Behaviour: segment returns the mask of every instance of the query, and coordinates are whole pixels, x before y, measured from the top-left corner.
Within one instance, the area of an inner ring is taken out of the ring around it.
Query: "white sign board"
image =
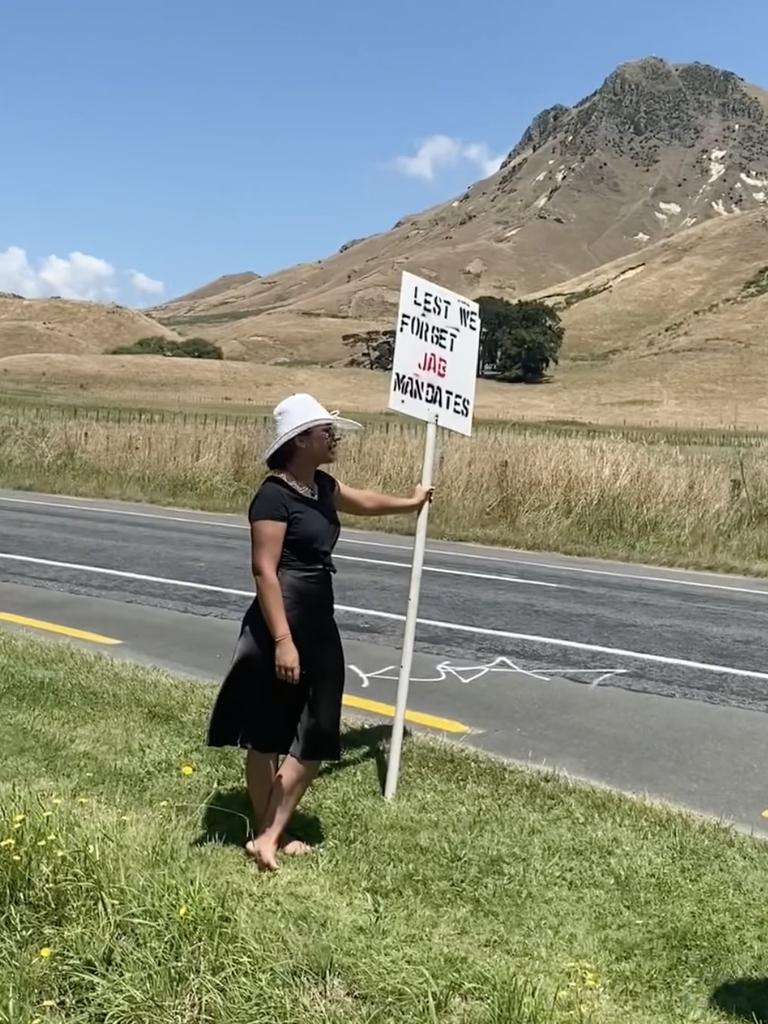
[[[403,272],[395,341],[389,408],[424,421],[436,421],[439,426],[469,436],[471,432],[477,370],[480,329],[479,307],[475,302],[407,272]]]

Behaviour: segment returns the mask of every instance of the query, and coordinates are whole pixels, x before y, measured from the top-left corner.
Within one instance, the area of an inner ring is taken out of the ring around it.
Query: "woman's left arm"
[[[387,495],[373,491],[355,489],[338,482],[335,494],[335,503],[338,511],[359,516],[378,516],[417,512],[428,502],[432,500],[433,488],[427,489],[418,484],[411,497],[402,497]]]

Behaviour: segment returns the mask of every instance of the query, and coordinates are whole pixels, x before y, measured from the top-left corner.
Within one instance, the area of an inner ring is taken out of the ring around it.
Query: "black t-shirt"
[[[314,478],[318,494],[317,500],[304,496],[284,480],[273,476],[267,477],[252,501],[248,511],[249,522],[274,521],[286,524],[286,534],[278,569],[326,569],[335,573],[331,555],[339,536],[340,525],[334,499],[337,484],[334,478],[319,470]]]

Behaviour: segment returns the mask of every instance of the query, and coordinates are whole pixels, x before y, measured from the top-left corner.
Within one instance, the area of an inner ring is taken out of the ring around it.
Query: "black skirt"
[[[340,756],[340,720],[345,671],[342,645],[334,617],[334,601],[331,574],[325,570],[281,570],[279,576],[287,619],[300,659],[300,682],[293,684],[276,679],[274,662],[274,644],[256,599],[245,614],[233,661],[216,699],[208,728],[208,746],[235,746],[268,754],[290,754],[300,760],[338,760]]]

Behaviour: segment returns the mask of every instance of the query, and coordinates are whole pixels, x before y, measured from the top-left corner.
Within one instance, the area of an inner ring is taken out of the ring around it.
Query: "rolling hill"
[[[407,269],[471,295],[492,293],[514,298],[549,288],[627,256],[643,254],[705,223],[735,221],[768,208],[768,94],[728,72],[698,64],[674,65],[652,58],[618,68],[597,91],[572,108],[557,106],[538,115],[495,175],[471,187],[460,197],[420,214],[403,218],[391,231],[346,245],[336,255],[203,296],[180,298],[152,311],[164,324],[183,333],[197,333],[221,342],[229,355],[258,361],[303,360],[332,361],[343,357],[342,335],[390,324],[396,303],[400,270]],[[710,271],[715,289],[722,269],[715,260]],[[694,233],[687,251],[694,251],[698,235]],[[631,345],[632,335],[619,342]]]
[[[160,335],[178,339],[179,334],[142,312],[117,305],[59,299],[25,299],[19,295],[0,295],[0,358],[22,354],[46,352],[76,354],[105,353],[118,346],[132,343],[143,337]]]
[[[552,384],[540,389],[484,390],[486,414],[578,419],[768,424],[768,94],[731,73],[699,64],[677,65],[651,58],[617,68],[593,94],[572,107],[557,106],[538,114],[496,174],[439,207],[402,218],[390,231],[346,244],[334,256],[262,277],[250,272],[228,275],[145,313],[89,303],[0,297],[0,385],[30,390],[42,375],[57,394],[78,387],[116,400],[133,391],[172,401],[267,403],[297,374],[310,387],[312,372],[324,396],[342,392],[349,408],[380,409],[386,391],[381,377],[364,385],[359,375],[334,385],[331,370],[303,371],[307,364],[343,365],[349,354],[342,343],[345,334],[391,326],[403,268],[472,295],[539,296],[559,307],[568,331],[563,363]],[[161,333],[173,337],[200,335],[220,343],[227,357],[262,365],[247,368],[228,363],[204,367],[197,361],[120,359],[102,354],[144,336]]]

